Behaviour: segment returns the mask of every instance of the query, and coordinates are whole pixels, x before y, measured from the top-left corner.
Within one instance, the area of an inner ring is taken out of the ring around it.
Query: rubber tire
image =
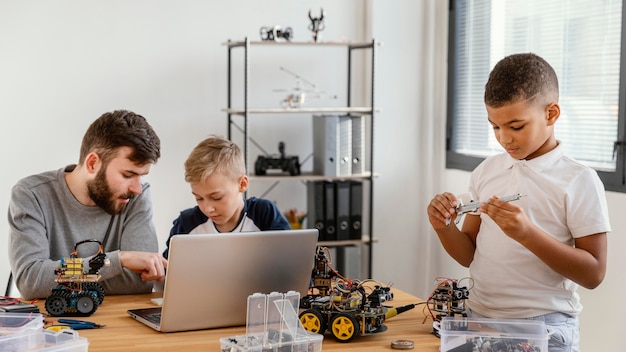
[[[60,295],[51,295],[46,299],[45,303],[45,307],[49,315],[54,316],[59,316],[63,315],[66,311],[68,306],[66,298]]]
[[[76,309],[79,314],[83,316],[89,316],[93,314],[97,310],[98,306],[96,300],[91,293],[87,292],[79,293],[76,303]]]
[[[346,343],[351,341],[359,335],[360,331],[360,326],[355,316],[351,314],[342,312],[336,314],[332,319],[330,323],[330,330],[332,334],[338,342]]]
[[[299,318],[305,330],[313,333],[324,334],[327,328],[327,322],[325,317],[320,311],[312,309],[308,309],[300,313]]]

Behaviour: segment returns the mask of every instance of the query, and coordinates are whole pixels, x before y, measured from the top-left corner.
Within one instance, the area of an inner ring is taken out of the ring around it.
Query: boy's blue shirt
[[[287,220],[273,202],[262,198],[252,197],[244,201],[244,212],[246,225],[245,231],[287,230],[291,228]],[[171,237],[178,234],[188,234],[198,227],[212,221],[196,206],[182,211],[177,219],[173,220],[173,225],[166,243],[166,248],[162,255],[168,259],[169,251],[169,245]],[[219,233],[213,224],[214,233]]]

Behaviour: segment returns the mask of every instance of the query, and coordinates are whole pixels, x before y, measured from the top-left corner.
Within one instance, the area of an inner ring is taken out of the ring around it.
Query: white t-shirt
[[[514,203],[521,207],[534,224],[563,243],[574,246],[574,238],[611,231],[604,187],[596,172],[565,155],[561,143],[555,149],[544,155],[528,161],[514,159],[505,153],[488,158],[471,173],[470,191],[476,200],[485,201],[495,195],[502,197],[518,193],[525,195]],[[554,312],[561,312],[576,316],[582,308],[577,292],[577,284],[555,272],[526,248],[506,235],[487,215],[481,214],[481,224],[478,234],[474,259],[470,266],[470,275],[474,281],[474,287],[470,291],[468,303],[470,308],[480,314],[494,318],[526,318]]]

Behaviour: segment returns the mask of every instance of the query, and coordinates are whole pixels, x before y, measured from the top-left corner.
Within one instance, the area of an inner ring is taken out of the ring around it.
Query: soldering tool
[[[480,208],[481,202],[472,200],[467,204],[459,204],[455,209],[457,216],[454,222],[457,224],[459,223],[462,216],[466,213],[477,212]],[[508,202],[518,200],[524,196],[519,193],[499,198],[498,199],[502,201]],[[446,226],[449,226],[451,222],[451,217],[446,220]]]
[[[403,306],[397,307],[389,307],[386,313],[385,314],[385,320],[393,317],[399,314],[414,308],[417,305],[413,304],[408,304]]]

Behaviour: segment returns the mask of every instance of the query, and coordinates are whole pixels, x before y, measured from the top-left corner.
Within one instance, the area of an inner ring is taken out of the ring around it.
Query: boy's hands
[[[135,251],[120,251],[119,256],[122,267],[124,267],[138,274],[140,274],[143,281],[162,281],[165,276],[165,270],[167,267],[167,260],[159,253]]]
[[[489,216],[502,230],[506,235],[519,242],[524,240],[526,234],[530,233],[530,229],[534,226],[525,213],[522,208],[510,202],[500,200],[498,196],[494,196],[488,200],[489,201],[481,203],[480,212]]]
[[[456,217],[456,207],[458,206],[459,202],[457,198],[454,194],[447,192],[439,194],[434,197],[429,204],[427,210],[429,221],[435,231],[449,227],[445,224],[447,219],[454,220]]]

